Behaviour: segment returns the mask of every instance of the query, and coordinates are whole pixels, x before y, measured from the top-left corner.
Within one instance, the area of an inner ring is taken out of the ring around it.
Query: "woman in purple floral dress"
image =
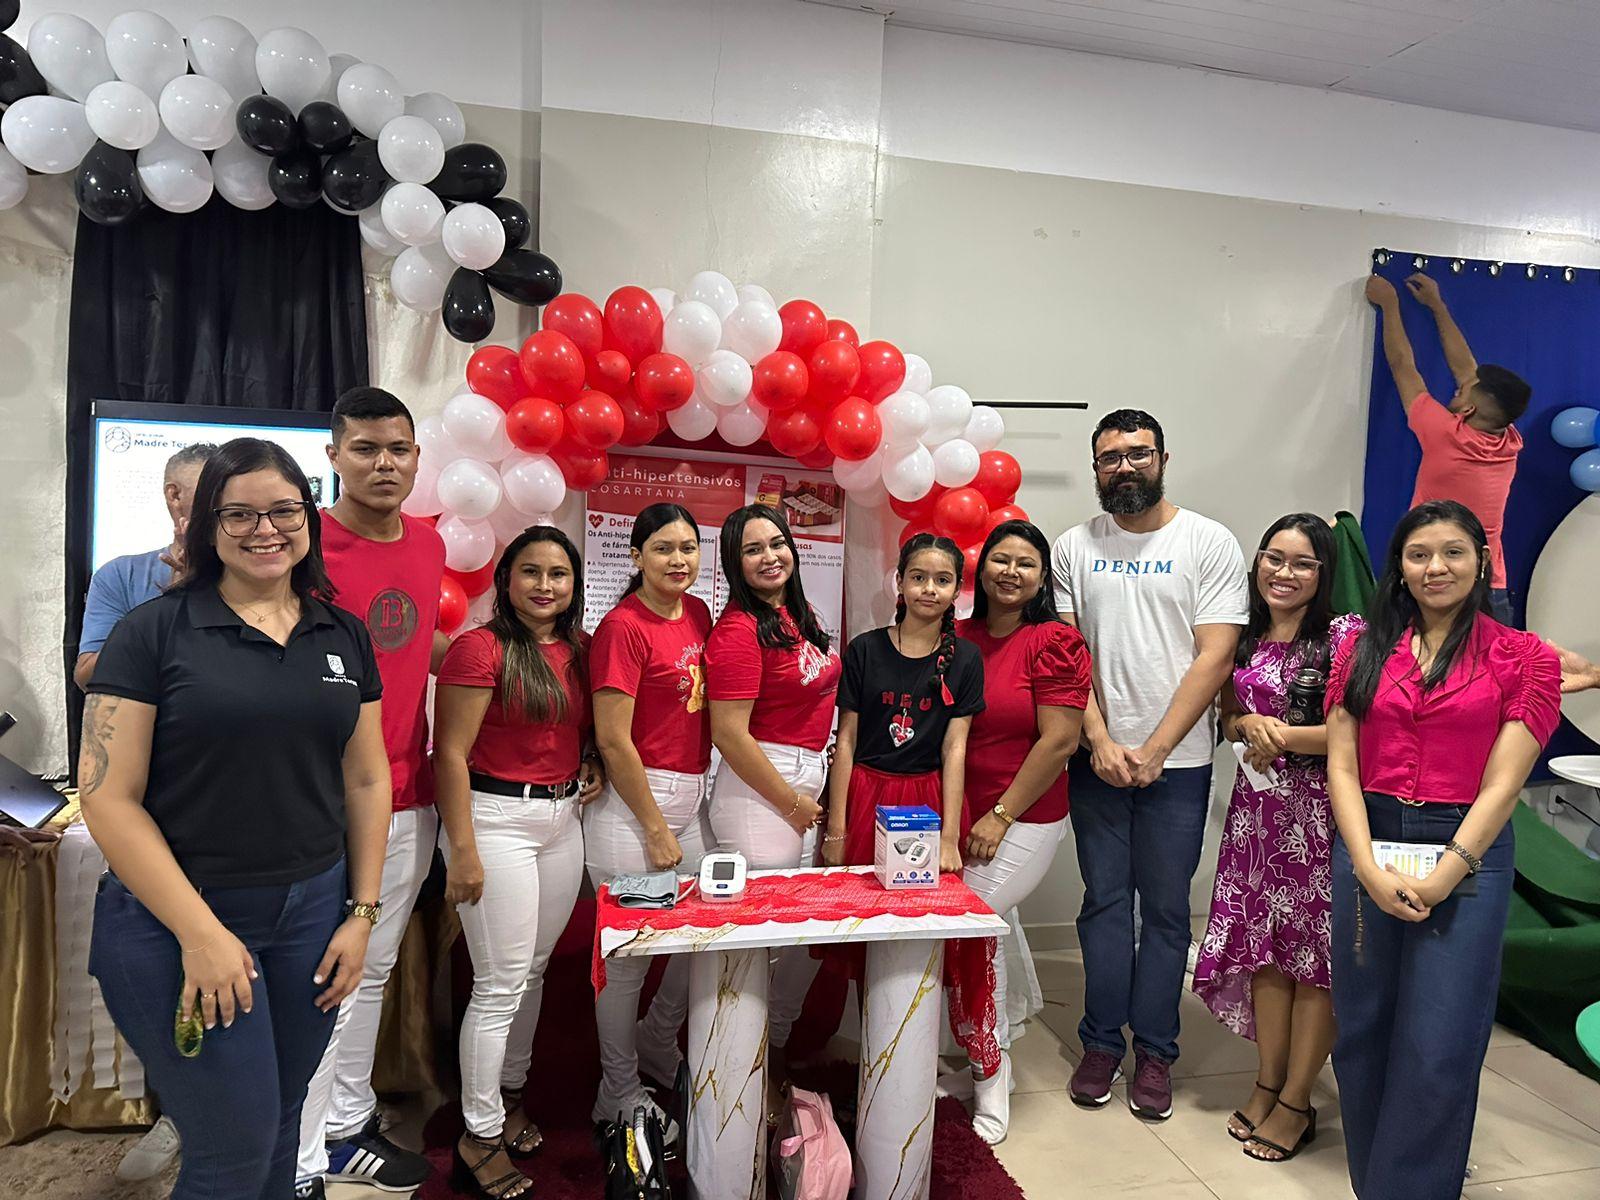
[[[1327,796],[1322,691],[1335,649],[1363,627],[1359,616],[1332,616],[1330,595],[1336,547],[1325,519],[1303,512],[1283,517],[1266,530],[1252,568],[1249,622],[1241,639],[1232,680],[1222,688],[1223,734],[1243,755],[1225,824],[1208,924],[1194,976],[1194,989],[1223,1024],[1257,1043],[1259,1064],[1256,1084],[1244,1106],[1229,1117],[1228,1130],[1250,1156],[1272,1162],[1283,1156],[1267,1144],[1293,1145],[1304,1123],[1294,1114],[1308,1109],[1311,1086],[1331,1051],[1335,1030],[1329,988],[1331,901],[1330,838],[1334,827]]]

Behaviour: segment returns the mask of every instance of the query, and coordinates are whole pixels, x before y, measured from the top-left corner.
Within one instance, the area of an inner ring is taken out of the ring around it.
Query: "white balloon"
[[[461,109],[453,100],[439,92],[424,92],[407,98],[404,107],[404,113],[424,119],[437,130],[446,149],[462,144],[466,138],[466,125]]]
[[[765,430],[767,421],[767,412],[754,400],[741,400],[738,404],[720,409],[717,414],[716,431],[722,439],[730,445],[740,447],[751,445],[759,439]]]
[[[751,392],[753,373],[750,364],[733,351],[720,349],[712,352],[706,362],[696,373],[698,394],[710,404],[721,407],[729,407],[741,403]]]
[[[758,298],[739,302],[723,322],[722,346],[738,355],[750,364],[754,364],[767,355],[777,350],[782,337],[782,322],[775,307]]]
[[[881,479],[874,479],[868,486],[846,493],[850,502],[872,509],[882,508],[887,502],[888,498],[887,490]]]
[[[721,338],[721,322],[715,311],[704,302],[682,298],[664,320],[663,337],[663,350],[685,359],[694,369],[702,366],[717,348]]]
[[[435,474],[441,472],[443,467],[466,455],[445,432],[441,415],[435,414],[424,418],[416,424],[416,441],[422,453],[419,459],[419,470],[430,470]]]
[[[150,96],[159,96],[166,84],[184,74],[188,64],[183,38],[171,23],[154,12],[135,10],[114,16],[106,25],[105,40],[107,58],[119,79],[133,84]]]
[[[383,68],[371,63],[356,63],[343,73],[337,85],[337,102],[357,130],[376,139],[390,120],[405,114],[405,99],[393,75]]]
[[[708,436],[717,428],[719,409],[705,401],[697,390],[686,404],[666,413],[666,422],[676,435],[688,441],[698,441]]]
[[[677,304],[677,295],[671,288],[657,287],[648,289],[651,296],[655,301],[664,319]]]
[[[212,165],[203,152],[180,144],[164,129],[152,143],[137,152],[136,161],[137,172],[145,195],[158,207],[170,212],[186,213],[197,210],[207,202],[212,194],[214,181]]]
[[[235,138],[235,101],[220,82],[198,75],[181,75],[167,83],[161,91],[158,106],[161,118],[167,128],[181,144],[200,150],[215,150]]]
[[[885,457],[883,469],[883,482],[890,495],[904,502],[913,502],[926,496],[934,484],[934,466],[931,454],[925,447],[918,445],[898,454]]]
[[[471,270],[483,270],[493,265],[505,251],[505,232],[503,224],[491,209],[477,202],[457,205],[445,217],[441,233],[443,246],[453,261]]]
[[[215,189],[228,202],[238,208],[254,211],[270,207],[276,200],[268,181],[270,158],[256,152],[239,140],[234,139],[215,151],[211,160]]]
[[[105,41],[94,25],[77,15],[57,12],[45,15],[34,22],[28,33],[26,49],[34,64],[49,85],[74,100],[84,101],[95,87],[116,77],[106,52]]]
[[[453,570],[465,572],[476,571],[487,565],[494,553],[495,543],[494,535],[487,522],[479,520],[465,520],[456,516],[449,516],[440,520],[436,528],[446,550],[446,566]]]
[[[445,215],[444,206],[439,197],[420,183],[405,182],[393,184],[385,191],[381,200],[381,213],[383,225],[393,237],[413,247],[439,242]]]
[[[930,415],[930,423],[922,439],[925,444],[931,446],[959,436],[965,429],[971,417],[973,407],[969,394],[957,385],[940,385],[930,390],[925,397]]]
[[[492,462],[505,456],[509,442],[505,434],[505,412],[493,401],[469,391],[462,391],[450,399],[441,411],[442,429],[467,456]]]
[[[566,485],[560,469],[548,455],[524,455],[519,456],[502,470],[502,478],[506,497],[512,506],[527,517],[554,511],[566,497]]]
[[[27,96],[12,103],[0,118],[0,138],[17,160],[26,168],[46,174],[59,174],[76,168],[94,144],[95,136],[87,122],[84,105],[64,98],[52,96]]]
[[[682,293],[682,299],[698,301],[709,306],[720,320],[725,319],[739,303],[736,289],[727,276],[713,270],[706,270],[696,274]]]
[[[360,211],[358,215],[360,234],[365,243],[380,254],[390,257],[397,255],[407,248],[405,244],[388,232],[383,223],[381,201]],[[258,155],[264,161],[269,161]]]
[[[931,368],[925,358],[913,353],[904,353],[905,373],[900,389],[922,395],[932,387],[932,377]]]
[[[114,80],[99,85],[90,92],[84,106],[87,123],[96,137],[116,148],[131,151],[139,149],[151,142],[161,129],[161,119],[156,102],[131,83]]]
[[[334,53],[329,55],[329,74],[328,79],[317,99],[337,105],[337,86],[344,73],[361,61],[358,57],[345,53]]]
[[[385,171],[397,181],[424,184],[438,175],[443,165],[445,148],[441,136],[432,124],[419,117],[402,115],[394,118],[384,125],[378,138],[379,159]]]
[[[397,299],[403,304],[418,311],[432,311],[440,308],[451,276],[457,268],[438,244],[423,246],[410,246],[395,259],[390,272],[391,286]]]
[[[328,55],[320,41],[305,31],[294,27],[280,27],[263,34],[257,48],[256,67],[260,83],[267,94],[281,101],[296,115],[306,104],[318,98],[327,82],[331,70]]]
[[[466,457],[449,464],[440,474],[437,485],[438,496],[444,510],[465,520],[476,521],[485,520],[499,506],[502,496],[502,484],[498,472],[478,459]]]
[[[419,465],[412,489],[402,502],[401,509],[406,514],[419,517],[438,516],[443,510],[443,505],[439,498],[437,488],[441,473],[437,470],[431,470],[424,466]]]
[[[736,297],[741,304],[752,301],[758,301],[776,310],[778,306],[771,292],[761,285],[748,283],[739,285],[736,289]]]
[[[995,449],[1003,438],[1005,428],[1002,416],[996,409],[983,405],[976,405],[961,436],[970,443],[981,453]]]
[[[953,438],[938,445],[932,452],[935,482],[945,487],[953,488],[965,486],[976,477],[979,467],[979,453],[972,444],[960,438]]]
[[[551,523],[547,514],[540,514],[544,520],[524,514],[511,503],[507,497],[488,518],[488,522],[499,546],[504,546],[513,540],[532,524]],[[507,467],[502,466],[502,491],[504,492],[503,474]]]
[[[256,64],[257,42],[248,29],[236,20],[225,16],[214,15],[205,18],[191,28],[188,38],[188,57],[196,73],[215,80],[225,88],[236,102],[258,94],[262,91]]]
[[[831,468],[833,476],[837,483],[849,493],[865,490],[880,484],[883,471],[884,450],[881,446],[865,459],[857,460],[836,459]]]
[[[26,195],[28,184],[27,170],[4,146],[0,146],[0,210],[14,208]]]
[[[919,442],[928,429],[931,418],[927,402],[919,395],[904,390],[891,394],[876,407],[882,427],[882,442],[886,446],[903,450]]]

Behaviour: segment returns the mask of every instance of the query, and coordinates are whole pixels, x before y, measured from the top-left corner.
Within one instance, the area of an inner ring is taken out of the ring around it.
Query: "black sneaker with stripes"
[[[325,1178],[330,1181],[360,1184],[390,1192],[410,1192],[421,1186],[432,1173],[431,1164],[421,1155],[398,1146],[376,1131],[375,1123],[369,1123],[368,1127],[350,1138],[327,1144],[329,1167]]]

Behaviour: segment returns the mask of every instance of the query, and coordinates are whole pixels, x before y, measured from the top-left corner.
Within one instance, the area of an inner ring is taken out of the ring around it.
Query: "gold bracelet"
[[[833,835],[829,834],[824,836],[823,843],[841,842],[846,839],[846,834]]]
[[[793,817],[797,813],[800,806],[802,797],[797,794],[794,802],[789,812],[786,816],[786,820]]]
[[[992,809],[992,813],[1003,821],[1007,827],[1014,825],[1017,818],[1010,814],[1003,805],[1003,803],[997,802]]]
[[[200,946],[189,949],[182,950],[183,955],[195,954],[204,951],[217,942],[221,938],[213,938],[212,940]]]

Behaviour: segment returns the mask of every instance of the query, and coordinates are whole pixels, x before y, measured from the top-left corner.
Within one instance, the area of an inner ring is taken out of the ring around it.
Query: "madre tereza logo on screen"
[[[1131,575],[1172,574],[1173,560],[1108,560],[1099,558],[1092,560],[1091,573],[1107,573]]]

